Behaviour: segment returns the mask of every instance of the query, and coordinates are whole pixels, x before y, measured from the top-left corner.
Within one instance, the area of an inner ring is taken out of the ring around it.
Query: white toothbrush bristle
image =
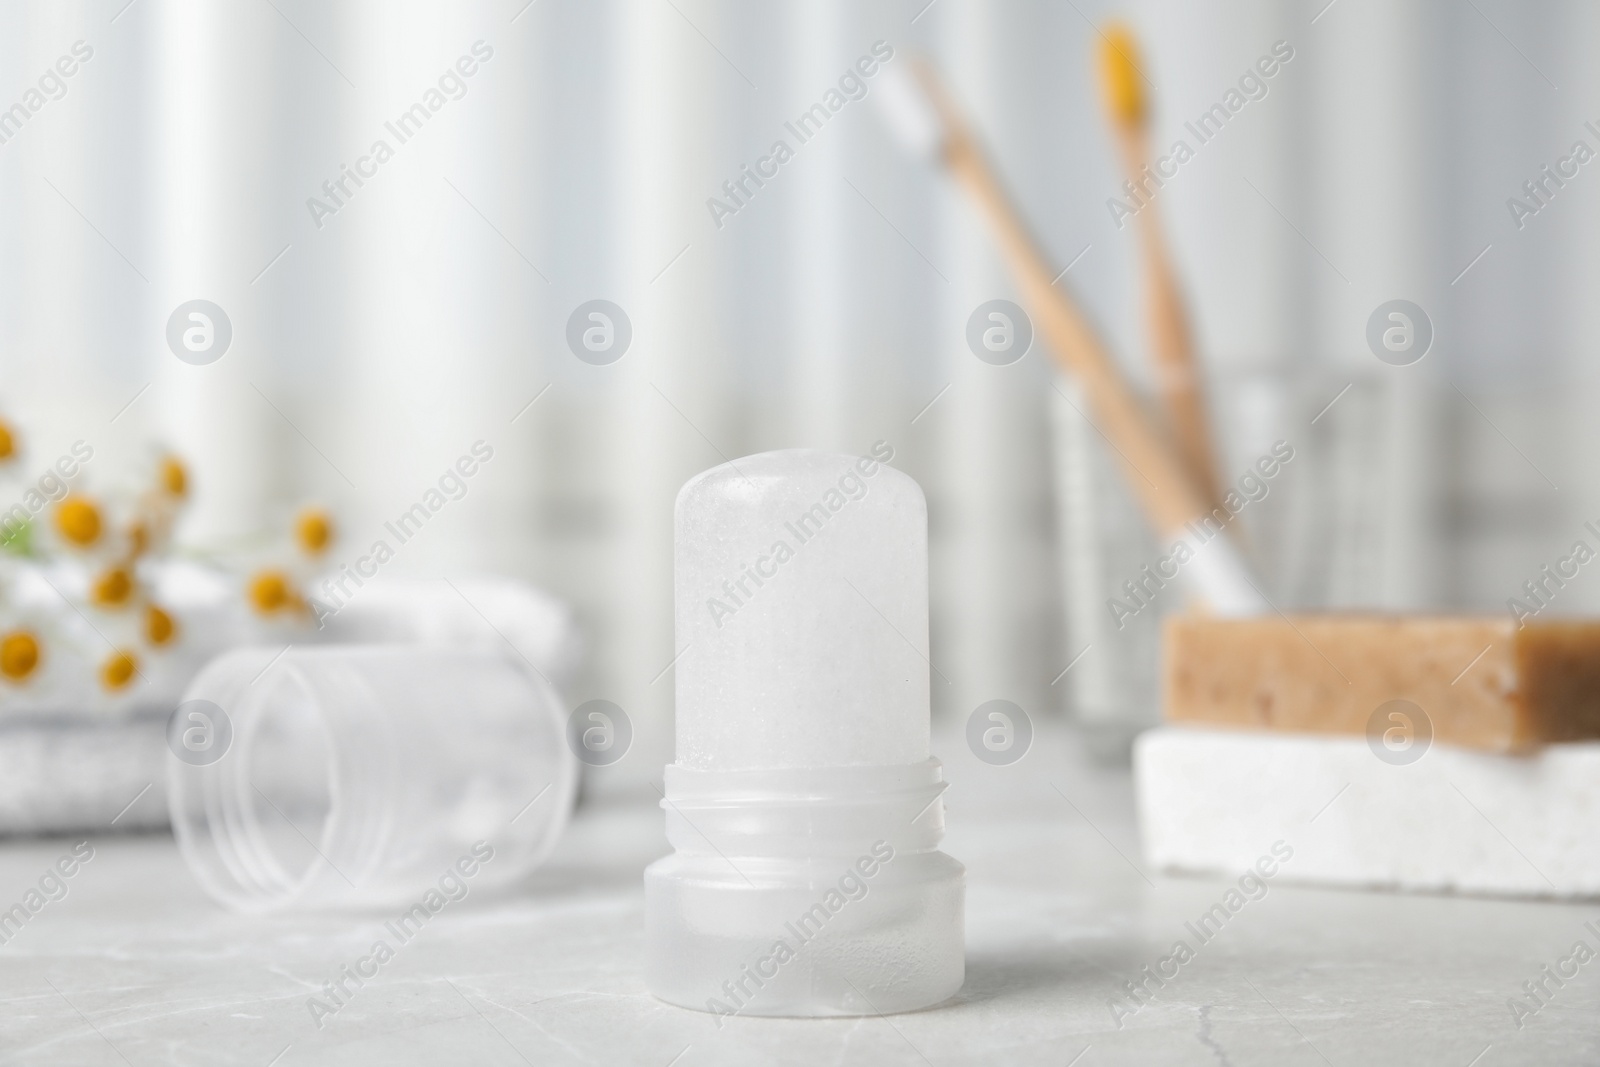
[[[933,157],[938,154],[944,139],[943,124],[933,103],[907,63],[897,63],[884,68],[876,97],[880,112],[895,138],[908,151],[920,156]]]

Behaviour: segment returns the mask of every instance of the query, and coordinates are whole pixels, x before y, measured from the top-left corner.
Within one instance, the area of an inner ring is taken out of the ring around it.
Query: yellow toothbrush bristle
[[[1140,57],[1136,38],[1128,27],[1118,22],[1106,27],[1101,35],[1100,54],[1100,74],[1106,104],[1117,123],[1130,127],[1137,127],[1143,123],[1147,114],[1148,104],[1139,67]]]

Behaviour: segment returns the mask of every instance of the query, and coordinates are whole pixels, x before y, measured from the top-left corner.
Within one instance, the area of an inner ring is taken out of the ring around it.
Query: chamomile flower
[[[133,651],[122,649],[114,649],[101,660],[98,671],[98,675],[101,686],[107,693],[117,693],[126,689],[133,683],[139,672],[139,659]]]
[[[302,553],[309,556],[317,556],[326,552],[334,540],[335,530],[331,515],[325,510],[317,507],[307,507],[296,516],[294,531],[296,544]]]
[[[258,615],[270,616],[294,610],[303,604],[303,600],[295,589],[289,575],[281,569],[267,568],[255,572],[250,579],[247,588],[248,599],[251,607]]]
[[[73,493],[64,498],[55,508],[54,523],[57,533],[69,544],[80,549],[90,549],[100,541],[103,524],[101,505],[85,494]]]
[[[310,590],[312,581],[325,565],[323,561],[337,538],[337,524],[331,512],[323,507],[309,504],[296,512],[289,524],[287,543],[280,539],[263,555],[255,569],[250,572],[245,588],[247,604],[256,618],[270,627],[293,626],[303,628],[314,616]]]
[[[147,602],[144,607],[142,632],[144,640],[154,647],[161,648],[169,645],[179,638],[179,626],[170,613],[153,602]]]
[[[187,497],[189,485],[189,475],[186,467],[176,455],[169,453],[162,456],[158,465],[158,485],[160,490],[173,499],[181,500]]]
[[[39,636],[27,628],[15,628],[0,634],[0,677],[13,684],[24,683],[35,675],[41,664],[42,650]]]
[[[128,606],[135,596],[137,587],[131,571],[126,565],[115,565],[95,575],[90,584],[90,600],[96,607],[107,610],[119,610]]]

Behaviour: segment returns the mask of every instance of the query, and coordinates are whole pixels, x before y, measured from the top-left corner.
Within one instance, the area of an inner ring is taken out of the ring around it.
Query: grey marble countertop
[[[1128,775],[1087,765],[1070,734],[1045,728],[1024,760],[1010,767],[986,766],[958,747],[938,746],[950,779],[947,851],[968,865],[967,984],[951,1003],[915,1014],[840,1020],[716,1019],[655,1001],[641,983],[642,865],[664,851],[661,813],[647,802],[583,807],[554,859],[513,895],[468,901],[441,914],[319,1029],[306,1002],[336,969],[368,951],[383,916],[305,915],[252,919],[223,912],[199,892],[166,835],[91,836],[95,855],[0,953],[0,1061],[9,1064],[278,1064],[639,1064],[648,1067],[767,1064],[1338,1064],[1551,1064],[1600,1062],[1600,961],[1584,965],[1519,1025],[1507,1003],[1582,940],[1600,948],[1600,906],[1325,890],[1274,883],[1203,945],[1185,927],[1226,895],[1236,879],[1163,876],[1140,867]],[[0,843],[0,910],[19,900],[78,838]],[[1178,971],[1141,1006],[1121,994],[1146,965]],[[1160,965],[1181,938],[1193,947],[1192,959]]]

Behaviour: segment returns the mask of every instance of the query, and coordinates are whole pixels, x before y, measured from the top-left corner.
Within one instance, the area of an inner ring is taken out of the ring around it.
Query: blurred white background
[[[97,448],[89,484],[112,483],[119,458],[158,438],[191,461],[197,498],[183,538],[213,548],[283,524],[297,503],[323,500],[341,515],[340,561],[357,555],[477,439],[491,443],[496,458],[392,563],[395,573],[445,576],[495,570],[528,578],[576,604],[592,650],[572,702],[603,696],[628,709],[652,769],[671,752],[671,500],[685,478],[728,457],[798,445],[862,452],[883,439],[930,496],[936,713],[961,715],[997,696],[1050,715],[1068,701],[1058,675],[1071,659],[1055,492],[1064,442],[1053,369],[1041,346],[1006,368],[974,359],[962,331],[979,302],[1018,297],[972,212],[939,173],[896,150],[868,97],[846,106],[734,215],[715,222],[706,202],[759,157],[876,42],[932,56],[949,76],[1064,277],[1138,376],[1146,365],[1133,227],[1117,228],[1106,205],[1122,181],[1095,84],[1096,25],[1123,17],[1145,42],[1159,147],[1169,144],[1280,40],[1295,57],[1158,195],[1209,369],[1230,471],[1258,455],[1248,378],[1284,378],[1318,403],[1277,405],[1269,423],[1316,455],[1309,418],[1345,385],[1343,459],[1288,469],[1282,498],[1321,499],[1293,534],[1301,574],[1343,566],[1333,605],[1505,610],[1505,601],[1600,515],[1593,456],[1600,166],[1585,166],[1519,229],[1506,201],[1600,126],[1600,7],[1578,2],[1323,0],[1248,3],[944,0],[751,4],[706,0],[422,2],[99,0],[0,5],[0,109],[24,102],[26,118],[0,119],[0,406],[29,433],[31,469],[82,437]],[[1437,330],[1428,358],[1406,369],[1380,365],[1364,342],[1368,314],[1393,297],[1422,304]],[[164,340],[172,309],[199,297],[224,307],[235,331],[229,352],[208,367],[180,363]],[[593,298],[616,302],[632,321],[632,346],[610,366],[580,362],[565,342],[569,315]],[[405,144],[386,130],[480,42],[492,52]],[[329,216],[307,208],[382,138],[395,152]],[[93,53],[35,110],[26,95],[81,40]],[[1600,597],[1588,575],[1561,592],[1559,610],[1594,609]]]

